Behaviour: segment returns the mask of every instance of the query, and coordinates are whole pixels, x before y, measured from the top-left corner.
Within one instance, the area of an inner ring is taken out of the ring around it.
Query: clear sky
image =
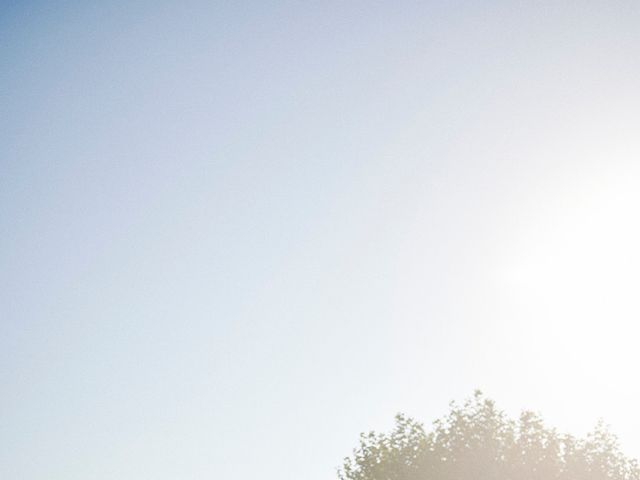
[[[446,411],[449,400],[463,398],[479,387],[509,411],[534,408],[559,428],[582,434],[602,416],[621,437],[627,453],[640,456],[639,320],[640,254],[640,5],[636,2],[320,1],[316,2],[130,1],[33,1],[0,2],[0,477],[14,480],[330,479],[363,430],[388,428],[399,410],[429,422]]]

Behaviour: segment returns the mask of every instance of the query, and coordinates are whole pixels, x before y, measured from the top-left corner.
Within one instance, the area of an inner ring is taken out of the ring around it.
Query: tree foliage
[[[339,480],[640,480],[640,470],[636,461],[628,458],[620,451],[617,439],[601,422],[584,438],[561,434],[545,425],[539,416],[531,412],[523,412],[518,419],[512,419],[496,408],[495,403],[479,391],[461,405],[452,402],[449,414],[435,423],[428,432],[421,423],[402,415],[397,415],[394,429],[388,434],[371,433],[360,435],[360,443],[338,471]]]

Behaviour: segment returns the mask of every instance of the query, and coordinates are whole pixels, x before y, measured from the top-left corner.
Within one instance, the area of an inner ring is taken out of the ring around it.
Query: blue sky
[[[639,455],[636,371],[638,240],[639,109],[640,9],[634,2],[558,2],[32,2],[4,2],[0,8],[0,435],[0,477],[20,479],[75,479],[330,478],[363,430],[387,428],[398,410],[428,421],[445,412],[448,402],[482,388],[508,410],[535,409],[561,428],[580,434],[604,416],[632,455]]]

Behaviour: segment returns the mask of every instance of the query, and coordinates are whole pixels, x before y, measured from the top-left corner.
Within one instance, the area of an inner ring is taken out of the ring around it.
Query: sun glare
[[[549,371],[556,371],[559,364],[570,364],[578,378],[610,393],[629,388],[629,380],[635,373],[638,358],[634,346],[639,332],[640,302],[638,297],[640,257],[640,229],[636,219],[640,201],[640,192],[633,184],[633,175],[612,175],[572,186],[548,204],[547,208],[525,230],[508,256],[507,266],[502,273],[502,283],[517,315],[522,319],[537,325],[528,341],[532,344],[548,346],[548,353],[544,357]]]

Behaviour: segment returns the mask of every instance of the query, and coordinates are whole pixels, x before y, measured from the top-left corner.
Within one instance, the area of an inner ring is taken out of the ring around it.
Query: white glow
[[[640,387],[635,380],[640,357],[636,347],[639,333],[640,301],[638,295],[640,284],[640,225],[637,218],[640,207],[640,191],[635,184],[637,170],[628,163],[624,169],[616,169],[595,178],[581,179],[565,183],[562,192],[550,200],[518,234],[506,255],[505,267],[500,271],[498,284],[518,326],[527,325],[527,331],[518,333],[519,327],[512,328],[512,334],[520,335],[517,343],[530,363],[527,368],[544,387],[556,391],[558,396],[573,397],[568,401],[583,423],[608,405],[638,402]],[[607,413],[607,418],[624,438],[624,430],[633,428],[623,414],[614,413]]]

